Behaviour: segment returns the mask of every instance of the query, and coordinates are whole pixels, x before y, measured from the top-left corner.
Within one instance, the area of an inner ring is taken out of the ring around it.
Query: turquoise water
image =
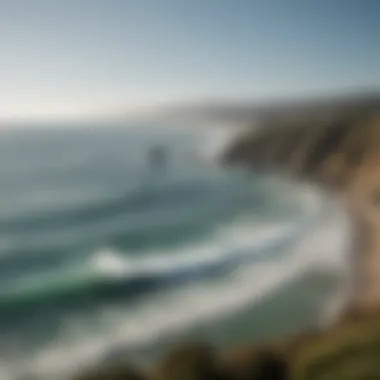
[[[38,379],[53,375],[59,377],[95,360],[117,356],[126,351],[138,359],[148,352],[151,356],[157,343],[185,335],[201,326],[222,326],[226,317],[231,327],[231,315],[247,320],[244,313],[255,308],[258,299],[292,278],[291,264],[278,267],[278,261],[290,256],[291,249],[314,221],[315,215],[303,203],[297,191],[263,176],[222,168],[210,158],[212,144],[219,135],[198,129],[131,126],[126,128],[86,126],[82,128],[66,130],[3,132],[0,141],[0,176],[1,180],[0,227],[0,368],[3,372],[2,378],[16,379],[20,373],[34,373]],[[167,148],[167,164],[159,170],[150,164],[146,154],[155,143]],[[221,335],[222,327],[214,340],[227,342],[240,336],[238,332]]]

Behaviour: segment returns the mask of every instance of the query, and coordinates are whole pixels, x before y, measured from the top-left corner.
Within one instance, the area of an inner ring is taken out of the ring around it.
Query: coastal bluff
[[[230,146],[222,159],[223,164],[229,166],[244,166],[251,170],[268,172],[287,177],[299,182],[305,182],[323,189],[340,202],[347,212],[353,226],[351,250],[352,292],[349,308],[364,310],[380,305],[380,108],[367,111],[349,109],[342,113],[326,114],[319,116],[308,115],[289,121],[272,121],[239,137]]]

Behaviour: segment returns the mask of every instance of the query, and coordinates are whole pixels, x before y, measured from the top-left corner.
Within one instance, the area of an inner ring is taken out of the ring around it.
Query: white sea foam
[[[58,296],[63,292],[72,291],[76,281],[82,287],[91,287],[99,281],[105,282],[122,281],[126,283],[134,280],[167,278],[190,274],[194,272],[198,273],[236,263],[245,258],[255,259],[262,249],[271,244],[278,247],[284,239],[292,237],[302,225],[302,220],[263,225],[248,220],[244,222],[235,223],[226,228],[215,231],[214,238],[198,244],[179,247],[169,250],[157,250],[147,251],[140,255],[130,255],[125,252],[120,252],[112,248],[104,248],[96,251],[88,257],[87,262],[75,262],[54,272],[49,271],[24,276],[19,279],[13,279],[9,287],[4,287],[0,292],[0,299],[18,301],[41,294],[45,295],[49,294]]]
[[[206,269],[217,265],[229,260],[238,261],[241,256],[254,256],[255,251],[274,241],[279,242],[297,232],[300,225],[300,221],[263,225],[256,225],[251,222],[233,225],[228,228],[216,231],[213,243],[207,242],[180,248],[180,254],[177,248],[170,251],[158,251],[146,252],[142,255],[134,258],[109,248],[102,249],[94,253],[90,258],[90,265],[101,273],[117,277],[130,278],[150,277],[174,274],[189,271],[193,269]]]
[[[94,253],[90,258],[90,264],[99,271],[110,275],[135,277],[171,274],[178,272],[204,267],[213,266],[230,259],[238,261],[241,256],[250,256],[273,241],[280,242],[298,232],[300,227],[312,222],[320,213],[322,200],[319,194],[305,187],[297,193],[300,201],[304,206],[304,218],[291,221],[264,223],[254,222],[250,219],[236,221],[227,227],[217,230],[214,235],[212,241],[180,248],[180,255],[177,247],[172,251],[158,251],[146,252],[137,258],[132,258],[109,248],[102,249]]]

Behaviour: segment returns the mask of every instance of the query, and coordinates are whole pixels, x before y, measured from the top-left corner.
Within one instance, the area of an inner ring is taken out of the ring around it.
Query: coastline
[[[235,163],[257,170],[277,169],[278,173],[306,182],[310,181],[334,196],[344,207],[352,223],[350,231],[350,246],[346,248],[346,256],[350,255],[349,270],[338,280],[341,286],[335,296],[324,304],[326,311],[314,326],[302,326],[299,322],[294,330],[283,331],[284,335],[278,330],[272,329],[269,335],[248,335],[249,326],[240,323],[241,333],[247,339],[245,344],[241,342],[234,347],[230,342],[225,345],[221,342],[216,352],[208,346],[190,343],[181,348],[172,350],[153,366],[152,371],[140,378],[169,380],[183,378],[194,380],[213,379],[243,379],[248,377],[254,379],[302,380],[319,379],[343,380],[363,378],[380,378],[380,367],[378,363],[380,344],[380,330],[379,313],[380,307],[379,262],[380,242],[378,236],[380,217],[377,213],[373,192],[377,185],[380,164],[376,153],[380,118],[357,118],[355,112],[336,119],[315,121],[311,136],[304,120],[295,124],[295,129],[276,135],[266,131],[255,134],[248,140],[246,135],[230,151],[224,164]],[[254,316],[248,317],[251,323],[262,325],[268,314],[264,312],[263,319],[254,322]],[[177,340],[162,349],[178,345]],[[296,161],[293,155],[295,148],[299,154]],[[303,156],[306,164],[299,165]],[[88,377],[92,380],[104,378]],[[354,148],[359,142],[360,148]],[[324,253],[322,244],[320,253]],[[359,154],[360,160],[354,155]]]

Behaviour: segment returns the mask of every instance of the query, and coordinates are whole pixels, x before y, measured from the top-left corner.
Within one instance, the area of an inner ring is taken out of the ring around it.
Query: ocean
[[[84,366],[122,358],[142,364],[155,360],[173,345],[190,340],[205,340],[221,347],[278,336],[316,325],[331,291],[336,285],[339,271],[342,267],[345,237],[342,218],[322,195],[304,186],[296,185],[268,174],[221,167],[215,158],[230,136],[225,130],[195,126],[133,125],[110,125],[89,124],[70,128],[25,128],[1,131],[0,136],[0,375],[1,380],[34,379],[66,379]],[[167,159],[160,167],[149,160],[149,149],[157,145],[166,147]]]

